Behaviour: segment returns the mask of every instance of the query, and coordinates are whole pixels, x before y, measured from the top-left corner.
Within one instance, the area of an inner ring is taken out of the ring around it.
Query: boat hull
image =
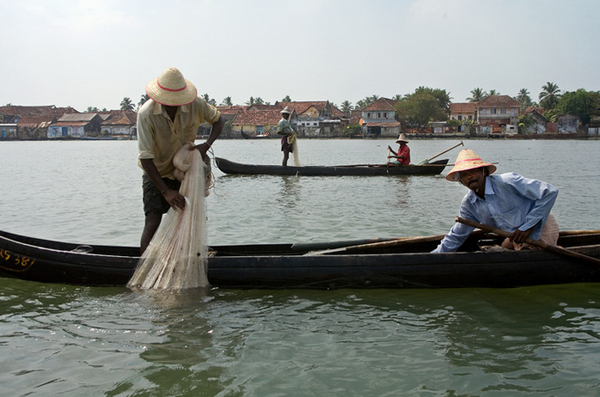
[[[402,166],[391,164],[355,165],[327,166],[308,166],[302,167],[270,165],[253,165],[237,163],[216,156],[215,160],[218,168],[223,172],[227,174],[242,175],[262,175],[295,176],[384,176],[407,175],[436,175],[442,173],[449,159],[440,160],[424,165],[412,165]]]
[[[212,247],[217,254],[209,259],[208,278],[212,286],[226,288],[267,288],[271,289],[294,288],[328,289],[349,288],[452,288],[479,287],[500,288],[534,285],[591,282],[600,282],[600,267],[590,263],[544,251],[496,252],[463,252],[439,254],[428,253],[437,243],[430,241],[424,244],[401,248],[406,252],[391,252],[391,248],[379,252],[329,255],[310,255],[311,246],[285,244]],[[124,286],[130,279],[138,261],[138,247],[87,246],[30,238],[0,231],[0,276],[41,282],[96,286]],[[600,258],[600,234],[561,237],[560,244],[589,256]],[[479,238],[467,243],[462,247],[476,245]],[[329,243],[327,247],[335,247],[337,243]],[[338,242],[337,246],[342,246],[348,242]]]

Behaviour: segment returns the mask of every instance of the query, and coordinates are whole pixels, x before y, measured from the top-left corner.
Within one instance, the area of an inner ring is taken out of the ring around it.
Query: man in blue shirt
[[[545,182],[526,178],[514,173],[491,175],[497,170],[493,164],[485,162],[471,150],[466,149],[460,152],[453,168],[445,178],[450,181],[457,181],[470,189],[463,199],[459,211],[460,217],[513,233],[501,244],[504,249],[530,249],[534,247],[523,243],[528,238],[542,241],[550,245],[556,245],[558,238],[558,224],[550,212],[558,194],[557,188]],[[462,245],[474,228],[457,222],[432,253],[455,252]]]

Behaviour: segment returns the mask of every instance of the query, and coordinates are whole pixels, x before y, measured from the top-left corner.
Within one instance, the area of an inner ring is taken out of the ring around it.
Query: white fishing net
[[[288,136],[288,144],[293,145],[293,152],[294,164],[297,168],[301,166],[299,158],[299,153],[297,141],[297,137],[296,133],[294,133]]]
[[[184,209],[169,209],[145,252],[142,256],[133,275],[128,284],[131,289],[158,290],[178,290],[209,286],[207,275],[207,243],[205,198],[209,193],[211,175],[209,166],[204,163],[198,150],[189,150],[194,145],[188,142],[175,155],[173,162],[177,170],[175,174],[178,179],[182,181],[179,193],[186,198],[186,204]]]

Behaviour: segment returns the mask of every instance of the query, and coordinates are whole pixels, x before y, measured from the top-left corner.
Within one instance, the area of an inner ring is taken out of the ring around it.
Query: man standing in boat
[[[284,155],[283,159],[282,166],[286,166],[289,158],[289,154],[292,153],[294,154],[294,158],[295,166],[300,166],[298,159],[297,147],[296,140],[297,142],[297,137],[296,133],[293,129],[289,120],[292,113],[288,106],[279,112],[282,114],[282,118],[279,122],[277,128],[277,134],[282,135],[281,144],[281,150]]]
[[[410,150],[407,144],[408,140],[406,139],[406,135],[402,133],[396,142],[400,145],[396,153],[388,144],[388,151],[393,154],[388,156],[388,160],[393,158],[397,160],[393,164],[404,165],[408,165],[410,162]]]
[[[513,172],[499,175],[491,175],[497,170],[495,165],[485,162],[471,150],[465,149],[459,153],[453,168],[445,178],[450,181],[459,182],[470,190],[463,198],[459,211],[460,217],[512,233],[510,237],[504,240],[501,247],[505,249],[535,249],[530,244],[523,244],[527,238],[540,241],[550,245],[556,245],[559,234],[559,227],[551,211],[558,193],[558,188],[545,182],[526,178]],[[475,228],[457,222],[432,253],[455,252]]]
[[[174,175],[175,169],[173,162],[174,155],[186,143],[195,141],[199,125],[205,122],[212,124],[212,129],[207,140],[192,148],[199,151],[206,163],[208,150],[220,134],[224,125],[224,121],[219,111],[197,95],[196,87],[175,68],[168,68],[157,78],[146,85],[146,92],[150,98],[138,112],[137,119],[139,162],[144,171],[143,178],[143,197],[145,217],[145,224],[141,239],[141,252],[144,252],[161,223],[162,215],[172,208],[185,208],[186,198],[179,194],[180,183]]]

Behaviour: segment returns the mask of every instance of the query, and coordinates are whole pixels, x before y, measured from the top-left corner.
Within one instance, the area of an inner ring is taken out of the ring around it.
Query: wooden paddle
[[[459,143],[452,147],[444,151],[443,151],[436,155],[419,163],[418,165],[424,165],[428,163],[430,161],[453,149],[459,146],[464,146],[464,145],[461,139],[460,143]]]
[[[528,244],[536,246],[548,251],[558,254],[572,257],[590,262],[600,266],[600,260],[589,256],[572,251],[556,246],[547,244],[541,241],[533,240],[528,238],[524,241]],[[454,221],[473,227],[478,228],[484,231],[491,232],[503,237],[510,237],[511,233],[482,224],[469,220],[457,216]]]
[[[315,255],[322,255],[343,253],[347,253],[372,249],[391,247],[404,245],[412,243],[432,242],[441,240],[446,234],[441,235],[412,237],[403,237],[387,241],[364,244],[354,245],[343,247],[310,252],[304,255],[310,256]]]

